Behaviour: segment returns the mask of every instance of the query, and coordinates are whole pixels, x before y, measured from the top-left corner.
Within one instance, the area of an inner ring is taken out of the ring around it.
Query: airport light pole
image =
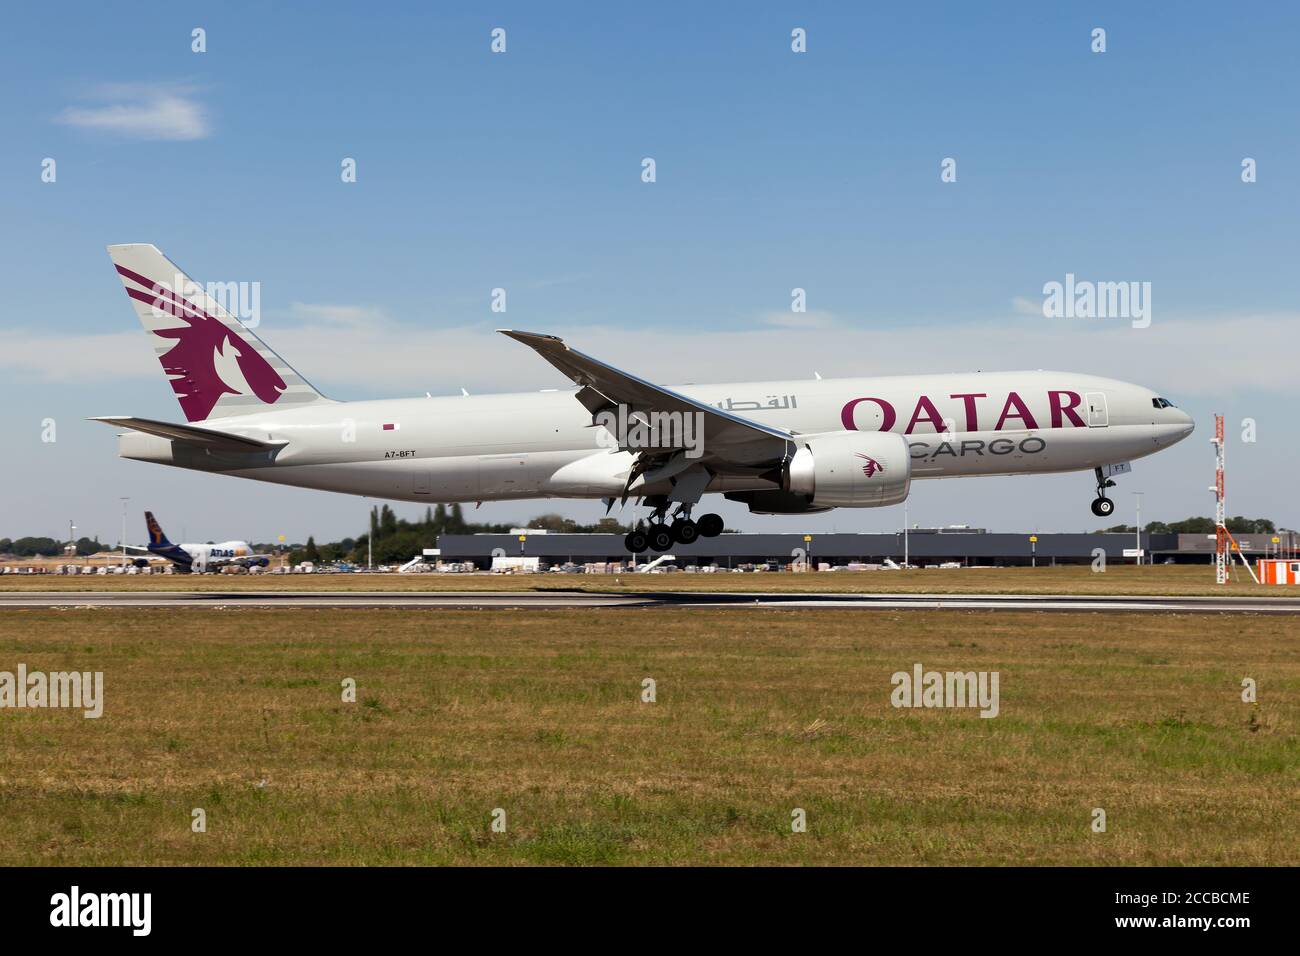
[[[126,529],[127,504],[131,498],[121,496],[122,508],[121,546],[122,556],[122,566],[125,568],[127,561]]]
[[[1142,496],[1144,492],[1132,492],[1136,499],[1136,549],[1137,551],[1136,562],[1139,566],[1143,564],[1142,545],[1142,534],[1141,511]]]
[[[906,501],[904,501],[904,527],[903,531],[904,543],[904,559],[903,566],[905,570],[910,566],[909,540],[909,528],[908,509]]]

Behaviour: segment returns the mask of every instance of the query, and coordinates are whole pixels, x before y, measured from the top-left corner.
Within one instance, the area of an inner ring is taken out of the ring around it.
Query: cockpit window
[[[1160,409],[1177,407],[1170,401],[1161,397],[1152,398],[1153,407]]]

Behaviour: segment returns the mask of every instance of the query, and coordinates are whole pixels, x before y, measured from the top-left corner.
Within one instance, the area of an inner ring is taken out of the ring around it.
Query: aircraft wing
[[[702,415],[703,435],[698,437],[703,453],[701,460],[715,470],[728,471],[730,466],[743,470],[778,465],[793,449],[794,436],[786,430],[754,421],[688,397],[613,367],[570,347],[561,338],[543,334],[501,329],[502,333],[529,346],[578,386],[577,400],[595,416],[604,410],[617,411],[618,405],[627,406],[629,415],[638,412],[664,412]]]
[[[117,427],[133,430],[172,440],[197,445],[217,451],[242,452],[270,451],[286,445],[286,440],[266,441],[188,424],[182,424],[125,416],[105,416],[90,419]]]

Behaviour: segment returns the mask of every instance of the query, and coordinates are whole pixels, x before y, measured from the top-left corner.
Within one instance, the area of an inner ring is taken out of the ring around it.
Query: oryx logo
[[[863,473],[867,478],[871,478],[878,472],[883,472],[884,468],[874,459],[864,454],[859,453],[855,456],[866,461],[862,467]]]
[[[116,271],[144,289],[126,288],[128,295],[154,309],[183,320],[184,326],[154,329],[153,333],[161,338],[175,340],[176,344],[159,358],[189,422],[207,419],[223,395],[243,393],[223,378],[217,366],[218,358],[228,360],[233,355],[244,380],[257,398],[268,404],[276,402],[287,385],[275,369],[246,341],[219,319],[208,314],[190,301],[174,293],[166,284],[156,282],[118,265]]]

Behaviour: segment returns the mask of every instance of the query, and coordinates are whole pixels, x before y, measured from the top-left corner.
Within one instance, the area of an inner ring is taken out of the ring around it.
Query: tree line
[[[1190,517],[1170,523],[1154,521],[1144,524],[1142,531],[1148,533],[1215,534],[1215,521],[1208,517]],[[1274,534],[1277,529],[1271,519],[1236,517],[1227,518],[1225,523],[1228,531],[1234,534]],[[1136,533],[1136,526],[1118,525],[1104,530],[1107,532],[1119,532]]]
[[[67,541],[61,541],[46,537],[23,537],[18,539],[0,538],[0,553],[16,557],[56,556],[62,554]],[[75,542],[77,556],[84,556],[107,550],[107,547],[94,538],[82,537]]]

